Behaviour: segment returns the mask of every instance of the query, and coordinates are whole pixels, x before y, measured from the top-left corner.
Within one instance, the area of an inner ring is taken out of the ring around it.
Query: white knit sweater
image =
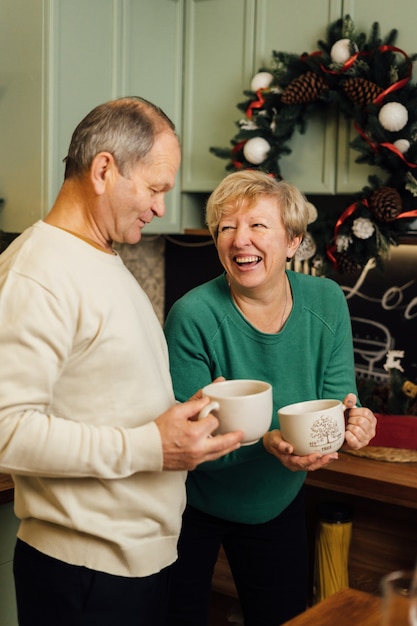
[[[106,254],[71,234],[40,221],[17,238],[0,257],[0,471],[12,473],[15,483],[15,510],[21,521],[18,536],[38,550],[63,561],[122,576],[148,576],[175,561],[177,541],[185,498],[183,472],[162,472],[162,448],[159,432],[153,420],[175,402],[169,373],[167,350],[161,327],[147,297],[119,257]]]

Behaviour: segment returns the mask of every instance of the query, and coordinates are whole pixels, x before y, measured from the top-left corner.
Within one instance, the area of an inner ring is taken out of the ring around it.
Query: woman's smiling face
[[[299,236],[291,242],[281,219],[280,211],[276,198],[265,196],[260,196],[252,208],[243,207],[222,217],[219,224],[218,231],[217,247],[220,260],[230,278],[243,287],[250,288],[271,284],[272,287],[285,270],[287,258],[292,257],[300,242]]]

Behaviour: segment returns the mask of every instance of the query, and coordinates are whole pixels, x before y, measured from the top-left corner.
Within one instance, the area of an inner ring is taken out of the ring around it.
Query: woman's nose
[[[248,228],[244,226],[240,226],[235,229],[234,234],[234,243],[237,247],[241,247],[250,243],[250,232]]]

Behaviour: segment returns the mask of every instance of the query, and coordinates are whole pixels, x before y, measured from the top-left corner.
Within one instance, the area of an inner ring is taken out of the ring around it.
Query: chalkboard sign
[[[381,381],[388,380],[388,368],[384,368],[389,350],[396,350],[390,357],[396,359],[395,367],[404,373],[409,380],[417,382],[417,245],[401,245],[391,249],[390,259],[386,261],[382,270],[370,262],[360,275],[335,275],[331,277],[339,283],[345,294],[351,315],[356,369],[359,376],[371,377]]]

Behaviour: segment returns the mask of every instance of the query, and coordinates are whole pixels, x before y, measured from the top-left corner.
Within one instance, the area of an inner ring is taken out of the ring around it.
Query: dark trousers
[[[19,626],[165,626],[165,613],[168,588],[168,568],[157,574],[142,578],[132,578],[115,576],[62,562],[43,554],[21,541],[17,540],[14,561],[14,570]]]
[[[264,524],[246,524],[230,522],[208,515],[189,506],[184,511],[182,532],[179,543],[179,559],[171,569],[171,585],[168,622],[169,626],[207,626],[211,588],[211,580],[220,545],[224,546],[238,593],[246,626],[278,626],[305,610],[307,602],[308,574],[308,556],[303,493],[300,493],[284,512],[276,518]]]

